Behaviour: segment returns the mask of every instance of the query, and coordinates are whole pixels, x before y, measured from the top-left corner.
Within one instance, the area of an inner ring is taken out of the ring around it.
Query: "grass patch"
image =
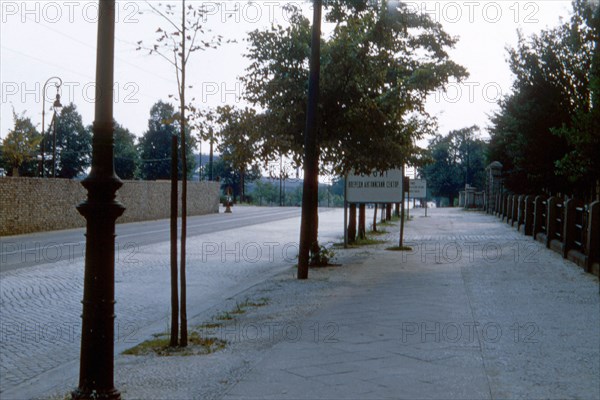
[[[377,236],[386,235],[384,234],[390,233],[386,230],[379,230],[375,231],[372,230],[368,231],[368,235]]]
[[[236,304],[235,308],[229,313],[237,315],[244,314],[246,311],[244,306],[243,303],[240,303],[236,302]]]
[[[226,342],[218,338],[206,337],[202,337],[198,332],[191,332],[188,337],[188,347],[173,347],[169,346],[170,339],[162,335],[154,339],[143,342],[132,348],[126,350],[121,354],[128,355],[144,355],[155,354],[159,356],[185,356],[209,354],[222,349],[226,346]]]
[[[353,243],[351,243],[355,246],[361,246],[372,245],[381,244],[387,242],[384,240],[380,240],[367,237],[363,239],[358,239]]]
[[[222,321],[233,320],[234,318],[231,314],[231,313],[226,311],[218,314],[215,318],[217,320]]]
[[[209,323],[205,323],[198,326],[196,327],[199,329],[205,330],[209,330],[219,328],[223,326],[223,324],[221,323],[216,322],[213,322]]]
[[[268,297],[262,297],[254,301],[252,301],[248,299],[247,298],[244,304],[247,307],[262,307],[268,305],[270,300]]]
[[[394,247],[390,247],[386,248],[386,250],[393,251],[412,251],[412,247],[406,246],[392,246]]]
[[[364,246],[386,243],[386,241],[377,239],[369,238],[368,237],[364,239],[357,239],[355,242],[351,243],[349,241],[347,248],[351,249],[358,248]],[[340,243],[335,243],[331,246],[334,248],[338,248],[343,249],[344,247],[344,243],[342,242],[338,242]]]

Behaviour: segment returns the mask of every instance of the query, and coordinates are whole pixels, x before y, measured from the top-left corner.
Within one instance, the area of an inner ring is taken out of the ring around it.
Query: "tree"
[[[573,54],[586,54],[581,59],[586,61],[584,66],[589,66],[588,72],[586,76],[589,95],[583,103],[575,111],[570,124],[555,128],[552,132],[566,140],[571,150],[556,162],[558,172],[579,188],[579,192],[584,195],[591,194],[590,198],[600,199],[600,135],[600,77],[600,5],[590,2],[574,1],[573,5],[575,12],[570,25],[571,42],[575,48]]]
[[[254,190],[252,192],[253,203],[256,204],[261,205],[264,203],[268,205],[271,205],[279,201],[279,192],[273,183],[267,181],[265,182],[260,179],[256,181]]]
[[[466,184],[477,187],[482,188],[485,182],[486,148],[486,143],[476,137],[475,133],[479,131],[477,125],[449,132],[447,136],[436,135],[430,142],[428,148],[429,163],[420,169],[427,182],[428,189],[437,197],[448,197],[450,206],[454,205],[454,200],[459,191],[464,189]]]
[[[139,140],[138,146],[140,157],[140,165],[139,172],[141,179],[148,180],[166,180],[170,179],[171,143],[171,136],[178,135],[179,123],[173,105],[159,101],[153,105],[150,111],[150,117],[148,121],[148,129]],[[192,175],[196,164],[191,147],[186,149],[187,156],[186,159],[187,164],[188,178]],[[183,175],[182,161],[179,159],[179,178],[181,179]],[[188,131],[186,135],[188,142],[194,142]],[[179,151],[181,151],[181,142],[179,141]]]
[[[340,1],[330,1],[330,11],[327,18],[336,25],[330,39],[321,43],[321,59],[322,80],[317,122],[317,157],[322,168],[327,165],[339,175],[356,168],[360,172],[397,167],[407,162],[416,150],[413,141],[431,129],[431,123],[424,109],[425,99],[430,92],[439,88],[452,77],[460,80],[467,75],[465,69],[449,60],[446,50],[456,44],[456,39],[446,34],[440,25],[425,15],[416,14],[401,2],[389,8],[387,1],[376,5],[366,1]],[[307,102],[306,83],[308,77],[307,64],[310,48],[310,24],[298,11],[290,19],[290,27],[273,26],[267,31],[254,31],[249,34],[250,47],[247,56],[252,61],[245,77],[247,100],[265,109],[270,133],[265,135],[265,147],[273,154],[285,154],[301,164],[304,140],[303,136]],[[314,229],[310,242],[316,244],[318,224],[309,223]],[[310,218],[317,219],[317,207],[313,208]]]
[[[214,172],[214,153],[215,147],[218,143],[218,116],[217,111],[209,108],[205,110],[190,106],[190,126],[197,132],[199,141],[209,141],[209,157],[208,166],[205,175],[209,181],[213,181],[216,175]]]
[[[7,167],[8,172],[15,176],[35,176],[35,160],[42,137],[35,127],[32,123],[29,117],[25,117],[25,112],[19,115],[13,109],[13,116],[14,126],[2,143],[2,159]]]
[[[233,199],[238,199],[241,203],[244,195],[243,190],[245,183],[255,181],[261,177],[260,169],[258,165],[254,164],[242,171],[238,168],[234,168],[232,164],[226,161],[226,158],[231,158],[228,148],[224,150],[220,157],[214,164],[214,173],[215,179],[219,179],[221,183],[221,190],[226,191],[228,187],[231,187]]]
[[[183,347],[187,346],[186,280],[186,244],[187,226],[187,159],[188,147],[186,139],[187,124],[188,120],[186,116],[186,91],[187,87],[186,80],[187,65],[192,54],[198,51],[216,47],[221,44],[222,37],[218,35],[207,41],[200,40],[198,34],[202,35],[206,32],[202,24],[204,19],[205,9],[202,4],[196,7],[192,5],[186,5],[186,1],[182,0],[180,24],[176,22],[175,6],[167,3],[162,9],[155,7],[151,2],[145,1],[153,12],[163,18],[168,25],[167,29],[158,28],[156,32],[158,36],[154,44],[149,48],[144,46],[142,41],[138,42],[138,50],[145,49],[151,54],[157,54],[174,67],[177,80],[177,92],[179,103],[179,111],[182,175],[186,178],[182,179],[181,234],[181,303],[180,308],[181,336],[178,342],[177,338],[171,338],[171,345],[178,344]]]
[[[170,104],[159,101],[151,108],[150,115],[148,122],[148,129],[139,140],[139,153],[141,158],[140,173],[140,177],[145,180],[169,179],[170,175],[171,145],[171,137],[177,133],[174,108]]]
[[[219,135],[221,139],[218,149],[221,152],[223,161],[239,176],[239,189],[240,199],[244,202],[245,194],[245,183],[247,179],[252,180],[256,179],[256,174],[252,174],[252,170],[258,170],[258,166],[256,163],[256,155],[260,146],[261,127],[262,119],[254,110],[249,108],[241,109],[236,109],[229,106],[217,108],[219,116],[219,122],[223,127]]]
[[[590,100],[593,96],[594,68],[594,51],[597,47],[597,28],[593,29],[594,11],[598,12],[598,5],[588,7],[587,2],[577,0],[573,2],[574,13],[570,20],[554,28],[549,28],[527,38],[520,34],[517,47],[509,50],[509,64],[515,76],[513,92],[501,101],[499,111],[492,116],[490,158],[501,162],[504,166],[505,184],[509,190],[522,193],[557,192],[581,192],[582,186],[587,187],[594,181],[598,146],[600,142],[594,134],[594,123],[585,119],[592,116],[593,110]]]
[[[78,113],[75,105],[71,103],[63,108],[55,120],[56,126],[56,176],[62,178],[72,179],[86,172],[91,163],[92,141],[91,127],[84,127],[81,115]],[[53,132],[51,131],[46,133],[46,143],[53,143]],[[51,147],[46,146],[47,150]]]
[[[135,145],[135,135],[133,134],[127,129],[115,122],[114,137],[114,157],[115,171],[118,176],[123,179],[130,180],[134,179],[136,175],[139,162],[139,155]]]

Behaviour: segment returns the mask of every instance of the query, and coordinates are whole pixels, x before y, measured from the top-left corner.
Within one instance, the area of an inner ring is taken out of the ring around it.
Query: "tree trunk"
[[[244,170],[242,169],[240,169],[239,174],[240,174],[239,189],[239,202],[242,203],[243,203],[244,199]]]
[[[311,49],[309,70],[308,97],[306,117],[306,126],[304,138],[304,169],[305,173],[303,187],[302,215],[298,255],[298,279],[307,279],[311,246],[314,247],[315,232],[318,233],[316,213],[318,209],[318,170],[318,158],[317,121],[319,94],[320,66],[321,22],[322,0],[315,0],[313,10],[313,22],[311,36]]]
[[[209,181],[213,181],[214,180],[213,171],[213,144],[212,137],[210,138],[209,149]]]
[[[391,221],[392,217],[392,205],[393,204],[389,203],[387,204],[386,205],[386,221]]]
[[[402,190],[401,201],[401,207],[400,224],[400,228],[399,247],[402,248],[403,246],[404,233],[405,205],[405,194],[404,190]],[[404,164],[402,167],[402,178],[404,182]]]
[[[395,203],[395,215],[396,217],[400,217],[400,203]]]
[[[178,345],[179,333],[179,306],[178,283],[177,226],[178,212],[178,144],[177,135],[172,135],[171,170],[171,203],[170,226],[170,244],[171,280],[171,307],[172,311],[171,320],[170,346],[174,347]]]
[[[355,205],[354,203],[349,205],[349,223],[347,232],[348,236],[348,242],[350,243],[354,243],[356,239],[356,203]]]
[[[359,204],[359,212],[358,233],[358,238],[361,239],[365,239],[366,237],[366,207],[364,203]]]
[[[180,271],[181,297],[180,312],[181,334],[179,346],[186,347],[188,342],[187,319],[186,294],[186,247],[187,225],[187,166],[186,151],[187,147],[185,135],[186,122],[185,113],[186,61],[186,11],[185,0],[183,0],[182,7],[182,48],[185,50],[181,52],[181,92],[180,99],[181,103],[180,122],[181,138],[182,182],[182,205],[181,228],[181,264]]]
[[[313,206],[312,217],[313,221],[311,225],[312,226],[311,239],[311,252],[317,260],[320,249],[318,239],[318,211],[319,205],[318,200],[318,162],[319,156],[317,150],[317,154],[315,158],[313,167],[315,171],[317,171],[313,178],[313,186],[315,189],[312,194],[313,198]]]
[[[372,226],[372,230],[373,232],[377,232],[377,216],[378,206],[376,202],[374,205],[373,223]]]

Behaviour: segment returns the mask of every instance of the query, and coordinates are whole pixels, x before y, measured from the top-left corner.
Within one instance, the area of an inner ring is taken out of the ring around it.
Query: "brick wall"
[[[19,178],[5,177],[0,179],[0,236],[4,236],[43,231],[85,227],[85,220],[74,208],[86,198],[86,191],[82,186],[80,181],[63,179],[33,178]],[[117,193],[117,198],[126,208],[125,213],[116,222],[120,223],[170,218],[170,181],[125,181]],[[200,215],[218,212],[219,200],[219,184],[215,182],[188,182],[188,215]],[[181,181],[179,187],[181,191]]]

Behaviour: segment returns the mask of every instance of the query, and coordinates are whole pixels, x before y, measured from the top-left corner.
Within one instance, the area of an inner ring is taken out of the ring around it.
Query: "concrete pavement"
[[[330,325],[329,340],[315,341],[311,334],[301,336],[297,342],[283,341],[273,346],[246,376],[226,391],[226,399],[600,399],[600,336],[598,280],[556,254],[521,236],[491,216],[455,210],[430,210],[431,218],[420,218],[419,210],[406,231],[414,251],[405,254],[373,249],[367,262],[342,267],[348,270],[337,287],[327,303],[300,324],[303,332],[313,332],[310,327]]]
[[[168,312],[159,305],[167,302],[167,292],[162,293],[157,280],[167,266],[155,269],[145,263],[166,251],[166,247],[152,246],[139,266],[123,273],[117,285],[120,293],[128,294],[117,303],[126,306],[118,315],[138,315],[135,322],[158,310],[166,317],[142,330],[124,332],[126,340],[117,343],[115,383],[125,399],[541,399],[600,399],[600,303],[597,278],[488,215],[454,209],[430,209],[426,219],[419,210],[410,210],[414,219],[406,225],[406,241],[414,250],[400,253],[384,250],[397,241],[398,227],[385,227],[387,243],[346,250],[336,248],[338,267],[311,269],[308,281],[297,281],[290,257],[279,251],[297,235],[297,220],[260,225],[231,237],[222,234],[197,244],[202,251],[190,258],[190,303],[195,311],[189,315],[190,331],[228,341],[226,348],[208,355],[169,356],[124,356],[120,351],[167,329],[165,322]],[[76,383],[74,370],[65,375],[63,371],[41,377],[55,382],[52,394],[61,399]],[[341,212],[332,212],[320,219],[324,240],[341,239]],[[279,237],[278,256],[272,260],[270,249],[275,248],[266,237]],[[244,304],[258,304],[264,301],[265,305],[245,307],[243,313],[232,313]],[[10,391],[2,393],[5,398],[28,398],[32,395],[19,397]],[[255,263],[256,245],[264,251]],[[34,393],[21,386],[21,394]],[[230,312],[232,319],[219,319]],[[151,301],[151,307],[139,300]]]

